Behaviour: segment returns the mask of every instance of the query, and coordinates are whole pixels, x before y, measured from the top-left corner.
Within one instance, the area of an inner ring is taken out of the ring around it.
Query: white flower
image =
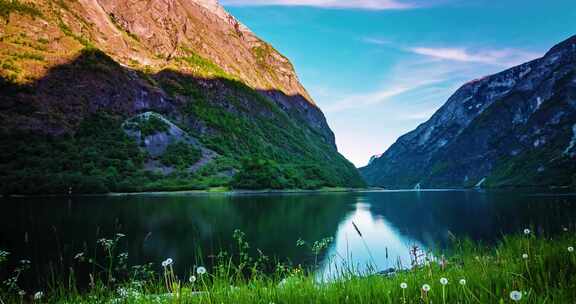
[[[524,233],[525,235],[529,235],[531,233],[530,229],[526,229],[528,228],[524,229]]]
[[[566,232],[568,231],[568,228],[567,227],[563,227],[563,231]]]
[[[528,259],[528,254],[524,253],[523,255],[522,253],[522,258],[524,259]]]
[[[196,281],[196,277],[193,275],[192,274],[189,278],[189,282],[192,283],[194,283]]]
[[[517,302],[521,300],[522,296],[522,293],[519,291],[518,291],[515,290],[510,293],[510,297],[513,301]]]
[[[26,292],[24,290],[20,290],[18,293],[19,296],[22,297],[26,295]]]
[[[463,286],[466,285],[466,280],[464,279],[460,279],[459,282],[459,284]]]
[[[201,266],[199,266],[196,271],[198,273],[196,274],[202,275],[206,273],[207,271],[205,267]]]
[[[408,287],[407,283],[403,282],[400,284],[400,286],[402,289],[406,289]]]
[[[118,291],[117,291],[120,297],[124,298],[128,297],[128,291],[124,288],[119,288]]]
[[[165,267],[172,265],[173,261],[171,258],[170,258],[166,259],[166,260],[162,262],[162,266]]]
[[[571,246],[567,248],[568,252],[574,252],[574,247]]]
[[[447,285],[448,283],[448,279],[446,278],[442,278],[441,277],[440,282],[442,285]]]
[[[41,291],[39,291],[35,293],[33,298],[35,299],[33,300],[38,300],[42,299],[42,298],[44,295],[45,294]]]
[[[431,288],[430,285],[426,284],[425,283],[422,287],[422,289],[424,292],[428,292]]]

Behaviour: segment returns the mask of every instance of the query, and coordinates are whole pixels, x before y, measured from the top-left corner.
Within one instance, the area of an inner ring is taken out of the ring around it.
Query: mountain
[[[49,193],[203,189],[216,186],[230,186],[240,188],[317,188],[327,186],[362,186],[363,182],[354,166],[338,153],[334,137],[323,114],[300,83],[290,61],[233,17],[215,0],[36,0],[31,2],[0,0],[0,157],[0,192],[5,193]]]
[[[493,75],[467,83],[457,90],[439,110],[426,122],[401,137],[382,155],[360,170],[368,184],[392,188],[412,188],[418,185],[423,188],[456,187],[550,186],[563,186],[572,185],[576,176],[576,64],[576,35],[555,46],[542,57]]]

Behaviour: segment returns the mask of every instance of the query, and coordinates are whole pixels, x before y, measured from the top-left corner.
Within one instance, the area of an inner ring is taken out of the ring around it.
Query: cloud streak
[[[221,0],[222,5],[235,6],[265,6],[269,5],[276,6],[307,6],[327,8],[349,8],[356,9],[379,10],[388,10],[409,9],[418,7],[418,5],[412,2],[396,0]]]
[[[413,47],[405,49],[412,53],[439,60],[445,60],[472,63],[480,63],[501,66],[511,66],[522,63],[540,56],[538,54],[515,49],[487,49],[475,51],[470,51],[469,49],[461,47],[444,48],[426,47]]]

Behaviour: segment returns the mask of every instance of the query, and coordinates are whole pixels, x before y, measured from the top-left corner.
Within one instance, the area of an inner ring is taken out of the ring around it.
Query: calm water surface
[[[72,256],[86,248],[92,253],[97,239],[121,233],[127,235],[120,244],[121,250],[129,252],[129,264],[153,262],[159,270],[161,261],[168,257],[173,258],[178,272],[183,274],[199,263],[210,265],[211,257],[221,250],[234,252],[233,230],[240,229],[245,233],[252,250],[259,249],[267,255],[298,264],[310,265],[315,262],[310,250],[295,246],[298,239],[311,242],[328,237],[334,238],[334,242],[319,258],[319,263],[325,271],[345,256],[359,266],[372,261],[380,270],[395,266],[399,258],[407,266],[410,260],[408,248],[415,244],[426,249],[446,247],[449,232],[461,237],[467,237],[489,243],[497,241],[503,233],[518,232],[529,226],[537,231],[551,234],[561,231],[563,226],[573,227],[576,213],[576,196],[569,194],[529,192],[435,191],[386,191],[381,192],[302,194],[246,195],[149,195],[106,197],[13,198],[0,199],[0,248],[10,252],[15,259],[30,259],[36,273],[42,273],[57,265],[74,263]],[[353,221],[363,234],[363,241],[353,228]]]

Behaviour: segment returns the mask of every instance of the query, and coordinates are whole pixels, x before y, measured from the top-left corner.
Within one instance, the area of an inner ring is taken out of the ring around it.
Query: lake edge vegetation
[[[446,251],[433,253],[414,246],[411,250],[411,264],[378,273],[370,267],[363,270],[343,259],[334,279],[321,279],[315,271],[318,267],[318,257],[326,251],[333,239],[329,238],[310,243],[300,240],[295,245],[308,249],[316,262],[311,268],[275,261],[258,251],[253,255],[243,233],[237,230],[234,234],[239,254],[230,255],[224,252],[217,255],[217,263],[210,269],[206,269],[201,261],[193,262],[187,277],[177,277],[172,267],[176,263],[187,263],[168,258],[157,265],[148,264],[129,267],[126,263],[128,253],[119,250],[124,235],[120,233],[109,239],[98,239],[99,252],[104,255],[103,259],[89,256],[87,252],[80,252],[73,257],[75,265],[83,263],[91,265],[87,286],[81,289],[74,274],[74,266],[70,265],[70,273],[60,277],[52,275],[46,290],[24,291],[18,287],[18,282],[33,262],[21,259],[12,276],[5,279],[0,290],[0,299],[5,303],[245,303],[475,303],[574,303],[576,297],[576,252],[576,235],[573,228],[562,227],[563,232],[553,237],[538,235],[526,228],[522,234],[504,236],[497,245],[488,246],[452,237],[452,245]],[[0,268],[9,259],[17,259],[0,250]]]

